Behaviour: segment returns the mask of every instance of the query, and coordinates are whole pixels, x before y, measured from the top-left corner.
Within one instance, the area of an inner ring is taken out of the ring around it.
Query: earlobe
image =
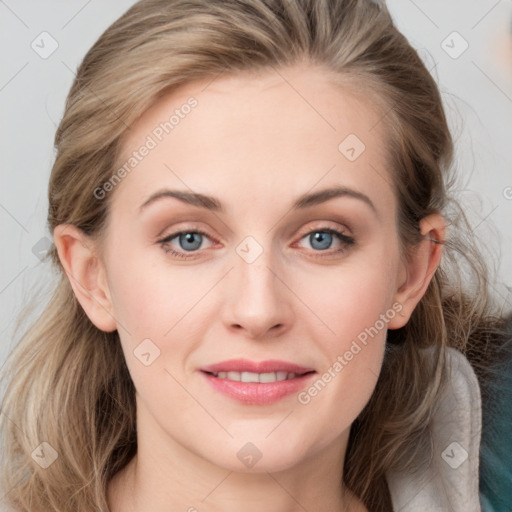
[[[95,253],[93,241],[78,228],[70,224],[60,224],[53,230],[54,242],[62,265],[76,297],[92,323],[99,329],[106,332],[117,330],[116,322],[112,314],[112,306],[103,264]]]
[[[405,266],[405,277],[398,285],[394,300],[402,306],[401,313],[388,323],[388,329],[397,329],[403,327],[408,321],[416,306],[424,295],[440,263],[446,231],[446,224],[441,214],[435,213],[422,219],[419,225],[423,238],[413,250]]]

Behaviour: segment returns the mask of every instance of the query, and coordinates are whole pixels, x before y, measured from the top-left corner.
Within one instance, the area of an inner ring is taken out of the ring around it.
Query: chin
[[[295,454],[284,454],[277,451],[273,453],[263,452],[261,454],[261,458],[252,465],[246,465],[240,461],[237,456],[234,461],[232,457],[228,457],[227,464],[222,464],[222,466],[231,471],[241,473],[275,473],[288,470],[298,465],[302,459]]]
[[[288,470],[301,462],[305,456],[303,443],[297,443],[297,445],[283,445],[283,440],[277,437],[271,441],[270,438],[259,440],[247,436],[247,441],[240,441],[240,438],[232,439],[229,444],[224,444],[224,449],[220,454],[218,451],[212,459],[210,452],[203,455],[216,465],[237,473],[271,473]]]

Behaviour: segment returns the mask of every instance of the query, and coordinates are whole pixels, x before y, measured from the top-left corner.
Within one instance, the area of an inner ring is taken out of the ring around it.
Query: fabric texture
[[[448,378],[432,420],[430,433],[431,437],[426,443],[432,447],[428,451],[432,456],[420,449],[413,454],[419,470],[412,474],[408,472],[394,472],[387,475],[394,512],[481,512],[479,493],[479,450],[481,434],[481,401],[480,390],[476,375],[464,355],[450,347],[447,351],[446,364]]]
[[[508,319],[508,336],[498,352],[497,356],[489,368],[487,377],[481,384],[483,419],[482,436],[480,450],[480,493],[483,512],[512,512],[512,316]]]

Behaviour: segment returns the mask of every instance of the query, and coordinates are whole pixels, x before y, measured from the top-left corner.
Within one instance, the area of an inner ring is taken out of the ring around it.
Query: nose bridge
[[[264,258],[261,255],[258,260],[252,263],[248,263],[244,261],[238,262],[235,269],[235,275],[238,282],[236,286],[239,287],[238,292],[239,299],[249,298],[251,304],[255,305],[261,303],[260,305],[267,304],[276,300],[276,279],[275,270],[272,269],[272,264],[269,258]]]
[[[281,331],[290,321],[290,307],[285,291],[285,287],[278,277],[279,271],[275,269],[280,267],[270,248],[264,248],[254,239],[247,237],[236,248],[237,253],[234,258],[234,268],[230,275],[231,284],[229,306],[226,319],[229,327],[243,328],[249,334],[254,337],[263,336],[271,329],[277,330],[278,325]]]

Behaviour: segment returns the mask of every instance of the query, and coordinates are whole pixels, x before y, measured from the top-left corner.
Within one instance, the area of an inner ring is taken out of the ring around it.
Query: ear
[[[54,241],[60,261],[68,278],[75,295],[91,322],[100,330],[110,332],[117,329],[116,322],[112,314],[112,307],[110,295],[105,275],[104,265],[95,252],[93,241],[78,228],[70,224],[61,224],[56,226],[53,233]]]
[[[424,295],[441,260],[443,244],[445,240],[446,224],[441,214],[434,213],[422,219],[419,224],[420,230],[423,238],[413,250],[403,268],[397,291],[394,297],[394,301],[402,306],[401,311],[388,324],[388,329],[397,329],[403,327],[409,320],[416,306]]]

